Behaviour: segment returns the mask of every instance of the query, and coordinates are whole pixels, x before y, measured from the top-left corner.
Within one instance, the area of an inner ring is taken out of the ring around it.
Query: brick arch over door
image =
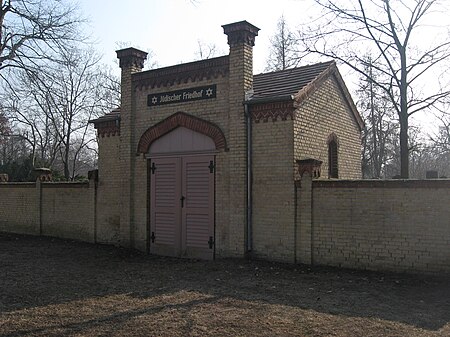
[[[178,127],[184,127],[205,135],[209,137],[213,140],[217,150],[226,150],[226,140],[224,134],[218,126],[212,123],[182,112],[177,112],[146,130],[141,137],[138,144],[138,153],[147,153],[152,143],[159,138],[177,128]]]

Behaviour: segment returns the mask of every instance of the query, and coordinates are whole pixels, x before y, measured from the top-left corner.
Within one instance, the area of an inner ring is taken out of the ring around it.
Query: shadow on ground
[[[6,337],[31,335],[41,336],[74,335],[82,331],[91,330],[92,335],[111,335],[113,326],[124,328],[142,317],[157,317],[160,325],[170,319],[180,326],[167,335],[201,335],[202,319],[216,320],[215,326],[231,323],[239,329],[238,317],[247,316],[248,321],[241,323],[250,326],[263,316],[270,332],[270,317],[275,317],[276,324],[284,324],[288,327],[301,324],[312,329],[306,336],[322,336],[314,326],[330,324],[331,331],[336,323],[326,321],[334,318],[342,325],[349,317],[356,326],[349,326],[348,336],[353,331],[363,331],[368,318],[377,329],[389,329],[382,336],[399,335],[403,332],[381,322],[399,323],[420,331],[434,333],[450,325],[450,279],[443,277],[391,274],[281,264],[257,261],[235,260],[219,260],[210,262],[154,257],[118,248],[49,238],[15,235],[0,233],[0,336]],[[142,323],[133,326],[134,336],[145,335],[150,326]],[[318,316],[327,324],[312,321]],[[193,318],[196,312],[203,317]],[[40,323],[45,316],[49,321]],[[219,317],[214,317],[216,309]],[[159,315],[163,311],[169,315]]]

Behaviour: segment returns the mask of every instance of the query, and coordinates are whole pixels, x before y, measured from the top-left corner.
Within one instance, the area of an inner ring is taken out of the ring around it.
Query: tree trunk
[[[400,52],[401,60],[401,71],[400,94],[400,113],[399,117],[400,125],[400,162],[401,170],[400,175],[402,179],[409,179],[409,157],[408,134],[408,106],[407,104],[408,100],[407,91],[408,87],[407,78],[407,69],[406,50],[404,47],[403,49],[399,48]]]
[[[70,178],[69,163],[69,148],[67,147],[65,148],[64,159],[64,174],[65,178],[67,181],[70,180],[71,176]]]
[[[409,179],[409,157],[408,134],[408,118],[407,114],[402,114],[400,117],[400,162],[401,170],[400,175],[402,179]]]

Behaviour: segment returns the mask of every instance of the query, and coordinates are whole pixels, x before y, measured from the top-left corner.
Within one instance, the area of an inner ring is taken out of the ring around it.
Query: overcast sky
[[[278,19],[284,15],[289,25],[293,28],[308,18],[312,11],[310,0],[279,0],[275,1],[255,0],[129,0],[125,1],[111,0],[80,0],[81,9],[91,22],[92,38],[96,40],[98,50],[103,54],[105,63],[113,65],[113,61],[116,57],[115,50],[120,47],[131,46],[144,50],[152,50],[159,66],[167,66],[194,60],[199,49],[198,41],[204,44],[214,44],[218,50],[217,57],[228,53],[228,46],[221,25],[239,21],[246,20],[261,29],[257,38],[254,51],[254,72],[259,73],[264,71],[266,60],[268,56],[269,39],[275,32]]]

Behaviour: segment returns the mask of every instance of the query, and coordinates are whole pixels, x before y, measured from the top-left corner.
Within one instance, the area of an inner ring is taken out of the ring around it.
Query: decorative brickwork
[[[34,171],[34,175],[36,178],[36,180],[38,180],[42,182],[47,182],[52,181],[52,173],[50,169],[48,168],[35,168]]]
[[[147,129],[141,137],[138,144],[138,153],[147,153],[151,144],[157,139],[178,127],[185,127],[210,137],[215,142],[216,149],[221,150],[226,149],[226,140],[224,135],[218,126],[212,123],[182,112],[178,112],[162,121]]]
[[[135,74],[133,76],[133,82],[134,88],[144,89],[166,86],[171,86],[177,84],[200,81],[206,79],[218,78],[227,76],[229,71],[229,57],[226,56],[179,65],[157,69]]]
[[[279,119],[283,121],[288,119],[293,120],[295,108],[294,107],[293,100],[289,102],[282,102],[259,104],[255,104],[250,106],[250,111],[252,119],[255,123],[259,123],[260,121],[267,122],[270,120],[274,122]]]
[[[117,108],[110,113],[93,120],[88,121],[93,124],[98,133],[98,137],[103,137],[107,136],[108,137],[117,135],[118,137],[120,134],[120,108]]]
[[[259,29],[246,21],[243,21],[235,23],[222,26],[224,30],[224,34],[228,35],[228,43],[230,47],[234,47],[243,44],[249,45],[253,47],[255,44],[255,38],[258,34]]]
[[[128,48],[126,49],[120,50],[116,52],[119,59],[119,64],[120,68],[137,68],[142,69],[144,65],[144,62],[147,57],[147,53],[134,48]]]
[[[321,175],[321,169],[322,161],[313,159],[305,159],[303,160],[297,160],[299,174],[301,177],[305,174],[303,173],[307,173],[313,178],[319,178]]]
[[[106,137],[115,136],[119,136],[120,134],[120,124],[118,120],[116,121],[108,121],[100,123],[95,125],[96,130],[97,128],[98,135],[99,137],[103,137],[108,136]]]
[[[337,135],[333,132],[328,136],[327,140],[327,144],[332,143],[330,142],[334,142],[338,145],[336,146],[339,146],[339,141]]]

